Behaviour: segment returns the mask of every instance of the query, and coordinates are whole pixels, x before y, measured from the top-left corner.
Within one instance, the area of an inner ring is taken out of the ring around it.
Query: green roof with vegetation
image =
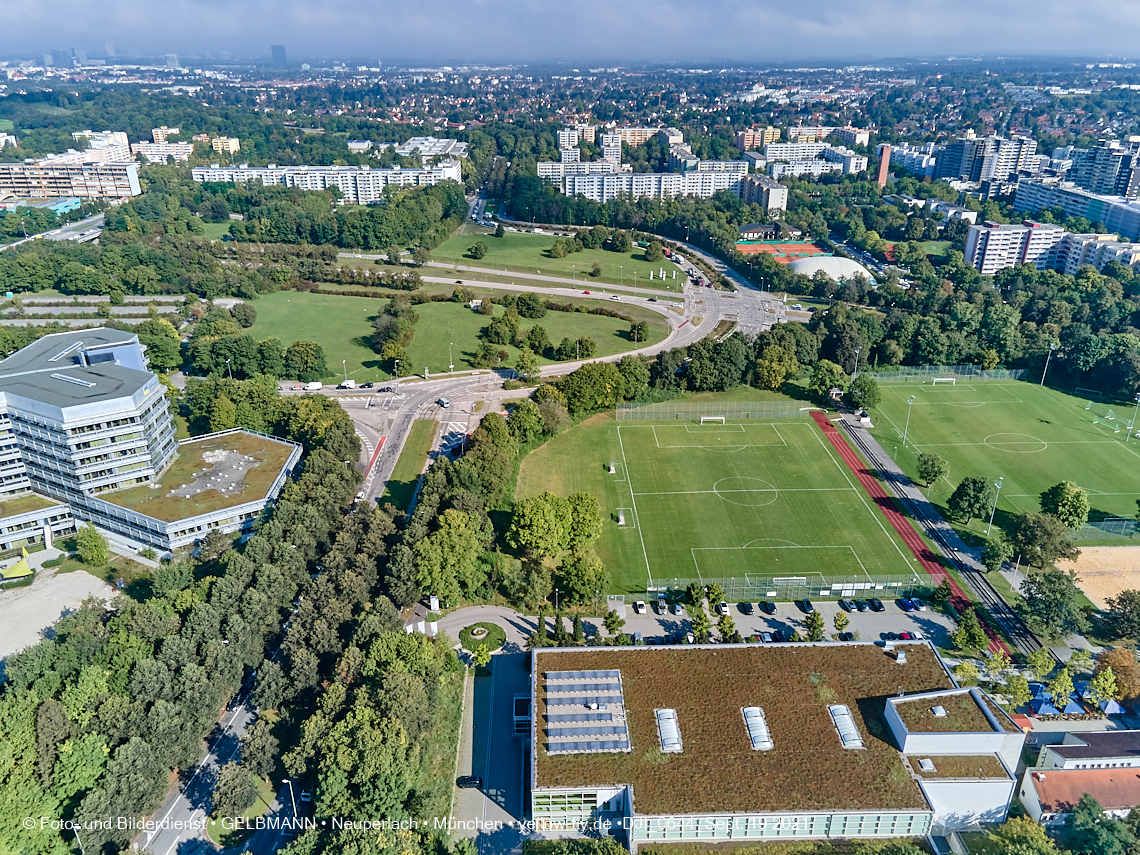
[[[895,702],[895,707],[905,726],[912,733],[976,732],[994,732],[994,727],[970,692],[963,692],[958,694],[930,697],[919,700]],[[938,705],[946,711],[946,716],[936,716],[932,709]]]
[[[922,756],[916,755],[909,758],[913,771],[923,779],[965,778],[997,778],[1008,779],[1008,775],[1004,767],[995,755],[982,755]],[[930,759],[936,768],[932,771],[925,771],[920,768],[919,762],[924,759]]]
[[[62,505],[60,501],[52,499],[36,494],[27,494],[8,499],[0,503],[0,518],[10,517],[55,506]]]

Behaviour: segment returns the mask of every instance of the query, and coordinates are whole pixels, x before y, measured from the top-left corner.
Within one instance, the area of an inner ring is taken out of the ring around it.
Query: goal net
[[[705,426],[706,423],[725,425],[725,416],[702,416],[700,419],[700,424]]]
[[[952,377],[944,377],[940,378],[932,378],[932,385],[945,384],[956,385],[956,378]]]

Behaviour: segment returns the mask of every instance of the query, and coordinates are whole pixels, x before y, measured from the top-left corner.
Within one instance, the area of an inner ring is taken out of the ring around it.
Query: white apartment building
[[[346,144],[349,151],[355,153],[365,153],[373,148],[373,142],[370,140],[347,140]]]
[[[833,147],[824,148],[822,156],[825,161],[841,164],[843,174],[856,174],[866,171],[868,164],[868,158],[844,147]]]
[[[426,164],[429,159],[442,156],[449,158],[466,158],[468,153],[468,144],[454,139],[440,139],[433,136],[414,137],[396,148],[396,154],[407,157],[413,156],[418,152],[422,162]]]
[[[650,139],[657,136],[667,145],[683,143],[683,134],[679,129],[666,127],[628,127],[610,129],[606,135],[615,134],[620,142],[633,146],[645,144]]]
[[[219,137],[211,140],[211,145],[212,149],[220,153],[234,154],[240,151],[240,142],[238,138],[228,137]],[[352,151],[352,141],[349,141],[349,147]],[[366,141],[370,146],[372,141]]]
[[[747,174],[749,165],[746,160],[717,161],[711,160],[698,160],[696,166],[697,172],[727,172],[742,175]]]
[[[538,161],[537,166],[537,174],[545,180],[561,185],[564,178],[569,175],[584,175],[611,174],[620,170],[620,166],[609,161],[603,160],[599,161],[581,161],[573,162],[551,161]]]
[[[768,161],[798,161],[809,160],[819,157],[825,149],[829,147],[826,143],[820,142],[802,142],[772,143],[765,146],[764,151],[765,156]]]
[[[869,145],[871,132],[867,130],[850,127],[844,127],[833,130],[832,136],[845,145]]]
[[[743,201],[748,204],[759,204],[766,212],[787,211],[788,189],[776,180],[766,175],[748,175],[742,178],[740,188],[740,195]]]
[[[1055,262],[1055,248],[1067,236],[1064,228],[1058,225],[1041,223],[1028,220],[1021,224],[1000,224],[989,221],[970,227],[965,246],[965,259],[983,275],[992,275],[1000,270],[1019,264],[1032,264],[1041,270],[1052,269]]]
[[[129,147],[129,141],[126,133],[106,130],[101,132],[95,132],[88,130],[72,132],[72,137],[77,142],[87,140],[91,149],[103,148],[110,145]]]
[[[815,126],[796,126],[787,128],[786,137],[789,142],[814,142],[824,140],[837,129],[833,127]]]
[[[558,131],[557,136],[559,149],[577,148],[580,140],[578,130],[575,128],[566,128]]]
[[[684,173],[619,173],[595,175],[568,175],[563,179],[565,195],[582,195],[601,203],[620,198],[634,199],[644,197],[660,199],[683,196],[711,197],[716,191],[727,190],[739,196],[741,181],[747,177],[738,173],[689,171]]]
[[[1018,183],[1014,206],[1016,210],[1037,211],[1048,208],[1060,207],[1071,217],[1084,217],[1094,223],[1099,222],[1105,226],[1106,231],[1114,232],[1127,241],[1140,241],[1140,202],[1127,200],[1118,196],[1099,195],[1077,187],[1069,182],[1024,179]]]
[[[92,148],[79,151],[72,149],[60,154],[49,154],[38,162],[58,164],[93,164],[130,163],[134,160],[129,147],[116,144],[109,144],[96,148]]]
[[[17,147],[18,143],[17,139],[14,135],[4,132],[0,132],[0,149],[8,146]]]
[[[125,198],[140,195],[142,191],[138,180],[138,164],[131,162],[103,163],[86,163],[55,159],[45,159],[38,161],[29,160],[22,163],[0,163],[0,198],[8,194],[23,198],[56,198],[60,197],[97,198]]]
[[[446,160],[433,167],[414,169],[395,167],[384,169],[373,169],[369,167],[310,166],[280,167],[273,164],[263,168],[249,167],[246,163],[235,167],[210,166],[193,168],[192,176],[196,182],[236,182],[259,181],[266,186],[279,185],[308,190],[323,190],[336,186],[340,191],[342,204],[371,204],[382,201],[385,186],[422,186],[433,185],[445,180],[462,181],[461,166],[458,161]]]
[[[167,141],[168,137],[180,134],[180,128],[168,128],[166,125],[161,127],[152,129],[152,141],[155,143],[162,143]]]
[[[927,178],[933,178],[937,159],[937,154],[941,147],[933,143],[929,143],[919,146],[913,146],[906,142],[890,146],[889,158],[892,165],[898,165],[915,175]],[[886,144],[880,144],[877,148],[877,157],[881,157]]]
[[[802,160],[769,162],[767,169],[770,176],[777,179],[786,176],[797,176],[808,175],[816,177],[824,174],[841,173],[845,170],[843,164],[838,162],[832,162],[818,159]]]
[[[615,133],[607,133],[602,135],[601,148],[602,158],[615,164],[621,163],[622,149],[622,141],[621,136]]]
[[[561,148],[560,151],[560,161],[564,163],[575,163],[580,162],[580,151],[577,147]]]
[[[188,161],[193,152],[193,143],[173,142],[141,142],[130,145],[131,154],[142,155],[150,163],[166,164],[171,158],[175,161]]]

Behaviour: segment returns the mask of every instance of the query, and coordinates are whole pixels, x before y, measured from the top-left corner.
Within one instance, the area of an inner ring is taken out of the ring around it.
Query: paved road
[[[98,237],[102,230],[105,215],[101,213],[44,234],[47,239],[60,241],[65,240],[90,240]]]

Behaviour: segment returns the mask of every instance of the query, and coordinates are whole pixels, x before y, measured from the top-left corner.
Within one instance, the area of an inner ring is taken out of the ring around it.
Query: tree
[[[648,337],[648,323],[645,321],[636,321],[630,323],[630,329],[629,333],[631,342],[645,342]]]
[[[1074,673],[1082,673],[1091,670],[1092,664],[1092,653],[1088,648],[1078,647],[1072,651],[1067,664]]]
[[[1104,701],[1113,700],[1118,697],[1118,688],[1115,675],[1111,666],[1105,666],[1102,670],[1098,671],[1090,681],[1088,686],[1089,696],[1093,703],[1098,705]]]
[[[975,608],[969,607],[962,611],[957,628],[951,635],[951,640],[957,649],[964,652],[985,650],[989,645],[989,639],[982,624]]]
[[[715,582],[708,586],[708,590],[707,594],[710,607],[725,601],[726,597],[725,591],[720,584]]]
[[[467,253],[470,258],[477,260],[482,260],[486,256],[488,251],[487,246],[483,241],[478,241],[470,247],[469,246]]]
[[[246,302],[238,302],[230,308],[230,314],[242,329],[247,329],[253,326],[256,321],[257,313],[255,308],[250,304]]]
[[[931,599],[937,602],[946,602],[950,600],[953,594],[953,590],[948,576],[935,588],[931,595]]]
[[[587,493],[579,492],[570,495],[567,500],[570,506],[571,520],[565,539],[565,548],[576,551],[586,550],[597,540],[602,531],[602,521],[600,504],[597,498]]]
[[[1040,501],[1042,511],[1055,517],[1070,530],[1075,530],[1087,523],[1090,507],[1087,491],[1071,481],[1063,481],[1041,492]]]
[[[530,319],[541,319],[547,314],[548,310],[544,298],[541,296],[532,292],[526,292],[518,296],[516,304],[516,308],[520,316]]]
[[[534,352],[525,346],[520,352],[515,367],[520,379],[525,383],[530,383],[536,377],[538,370],[538,360]]]
[[[1013,556],[1013,549],[1003,532],[999,531],[985,541],[981,556],[982,562],[988,572],[996,572],[1000,570],[1003,564]]]
[[[529,399],[523,399],[517,403],[508,418],[508,427],[520,444],[528,443],[538,438],[543,431],[543,420],[539,405]]]
[[[958,663],[954,670],[954,674],[957,681],[960,685],[976,685],[980,677],[980,673],[976,665],[966,659]]]
[[[807,615],[804,621],[804,625],[807,632],[807,640],[815,642],[824,640],[825,628],[824,619],[821,613],[816,610]]]
[[[1027,664],[1039,680],[1044,680],[1054,667],[1055,661],[1047,647],[1041,647],[1033,650],[1026,655]]]
[[[110,558],[108,541],[95,527],[93,523],[88,522],[79,529],[76,537],[77,551],[80,558],[85,564],[99,566],[107,564]]]
[[[484,668],[490,663],[492,655],[486,644],[479,644],[472,653],[471,660],[473,665],[477,668]]]
[[[1075,582],[1077,577],[1074,571],[1065,572],[1055,569],[1031,575],[1022,583],[1021,592],[1024,599],[1023,616],[1040,630],[1052,635],[1087,632],[1090,624],[1081,607],[1081,593]]]
[[[650,242],[644,253],[647,261],[653,263],[660,262],[664,256],[663,246],[660,241],[656,240]]]
[[[814,368],[807,388],[815,395],[817,399],[826,402],[829,398],[830,389],[835,388],[845,390],[847,386],[847,374],[842,367],[835,363],[825,359],[821,359]]]
[[[285,352],[285,371],[287,376],[294,377],[301,382],[310,382],[318,380],[329,373],[325,360],[325,353],[320,345],[310,341],[300,340],[290,345]]]
[[[1063,855],[1042,825],[1026,815],[1010,818],[1004,823],[991,830],[985,837],[988,850],[1008,855]]]
[[[529,550],[539,558],[556,555],[563,550],[573,522],[571,502],[548,492],[521,500],[515,504],[510,527],[506,535],[507,543],[517,549]]]
[[[989,515],[996,493],[996,489],[987,479],[974,476],[967,476],[959,484],[950,497],[947,503],[948,509],[953,516],[964,520],[967,525],[975,517],[985,518]]]
[[[413,253],[413,260],[416,265],[421,267],[427,264],[430,260],[431,256],[431,252],[429,248],[423,245],[415,246]]]
[[[505,232],[503,224],[501,222],[497,224],[494,234],[494,237],[498,238],[502,238],[505,236]]]
[[[689,583],[686,588],[685,597],[690,606],[694,608],[700,608],[703,603],[705,594],[703,586],[694,581]]]
[[[731,616],[726,614],[719,616],[716,627],[723,643],[739,643],[741,639],[734,622]]]
[[[619,616],[616,611],[610,610],[604,619],[603,623],[607,632],[612,636],[616,636],[625,625],[625,620]]]
[[[1047,687],[1054,700],[1054,704],[1060,709],[1067,703],[1074,689],[1071,673],[1067,667],[1063,666],[1054,676],[1049,682]]]
[[[624,387],[624,382],[616,366],[607,362],[590,362],[580,367],[562,379],[559,384],[559,389],[565,397],[569,411],[574,414],[612,409],[617,402],[620,393]]]
[[[574,603],[582,603],[590,601],[597,591],[608,590],[610,583],[610,578],[601,559],[590,549],[579,552],[571,552],[563,561],[559,569],[559,585],[567,601]]]
[[[935,453],[920,453],[917,464],[917,471],[925,486],[929,487],[939,479],[949,473],[949,463]]]
[[[570,416],[566,409],[559,401],[552,399],[541,400],[538,406],[544,433],[550,436],[555,436],[567,429],[570,425]]]
[[[693,634],[697,643],[708,643],[710,636],[712,627],[710,619],[707,613],[702,609],[697,608],[693,613],[690,622]]]
[[[233,760],[221,767],[213,794],[213,815],[219,817],[231,817],[240,815],[253,804],[257,796],[257,787],[247,770]]]
[[[279,750],[279,742],[272,732],[272,726],[268,718],[259,718],[253,726],[249,728],[241,739],[241,764],[249,773],[265,779],[274,769]]]
[[[865,410],[877,407],[881,401],[881,392],[877,381],[869,375],[863,374],[856,379],[850,386],[849,393],[854,403],[859,407]]]
[[[833,621],[835,630],[838,632],[843,632],[850,625],[850,619],[847,613],[841,609],[842,610],[837,611]]]
[[[1126,590],[1121,592],[1115,597],[1107,597],[1106,601],[1108,608],[1105,615],[1108,624],[1115,638],[1140,640],[1140,590]]]
[[[1038,567],[1052,566],[1058,559],[1074,559],[1080,555],[1080,551],[1071,542],[1069,529],[1054,515],[1042,513],[1025,513],[1014,517],[1013,524],[1008,534],[1008,539],[1013,550],[1024,557],[1026,562]]]
[[[1021,707],[1029,703],[1032,697],[1028,681],[1022,674],[1010,674],[1006,680],[1006,694],[1014,707]]]
[[[602,274],[602,269],[599,263],[595,262],[592,267],[589,274],[593,278],[599,278]]]
[[[574,615],[573,622],[572,637],[575,643],[580,644],[584,643],[585,638],[583,622],[580,615]]]
[[[1086,793],[1082,795],[1076,807],[1068,817],[1065,824],[1069,846],[1079,855],[1125,855],[1136,843],[1136,838],[1123,822],[1106,816],[1100,803],[1092,796]]]

